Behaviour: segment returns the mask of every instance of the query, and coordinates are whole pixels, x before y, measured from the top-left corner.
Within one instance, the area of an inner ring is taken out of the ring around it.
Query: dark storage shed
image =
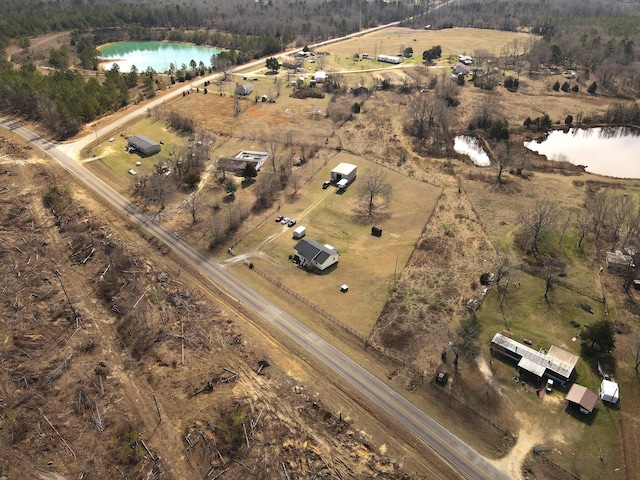
[[[143,135],[136,135],[138,136],[133,136],[128,139],[128,147],[129,151],[136,153],[142,156],[148,156],[153,155],[160,152],[161,148],[161,144]]]

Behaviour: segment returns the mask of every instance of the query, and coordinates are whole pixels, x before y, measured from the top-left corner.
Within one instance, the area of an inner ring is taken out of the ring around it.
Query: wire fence
[[[368,345],[368,337],[343,322],[303,296],[290,288],[278,280],[272,277],[265,272],[255,267],[255,264],[253,270],[264,278],[299,301],[303,303],[328,320],[359,340],[365,347]],[[246,260],[245,263],[250,264]]]

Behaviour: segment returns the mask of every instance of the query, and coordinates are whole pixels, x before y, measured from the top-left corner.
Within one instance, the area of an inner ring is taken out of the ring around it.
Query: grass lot
[[[378,238],[371,235],[371,223],[362,221],[354,212],[358,202],[359,178],[342,194],[338,194],[333,186],[325,190],[321,189],[322,181],[329,178],[331,169],[341,162],[357,164],[359,177],[363,177],[366,169],[382,169],[364,159],[345,153],[340,153],[321,169],[295,199],[279,210],[280,214],[297,219],[298,223],[307,227],[307,238],[330,244],[339,250],[341,257],[339,263],[321,274],[310,273],[295,266],[289,259],[296,241],[292,239],[292,229],[275,223],[271,217],[235,247],[236,253],[261,251],[268,259],[256,258],[254,264],[326,311],[365,335],[369,334],[383,306],[394,281],[394,272],[400,273],[408,259],[435,203],[439,189],[388,170],[385,177],[394,189],[390,207],[374,223],[383,230],[383,236]],[[342,294],[339,289],[342,284],[349,284],[348,294]]]
[[[168,129],[166,123],[155,120],[151,118],[146,118],[132,126],[126,131],[119,135],[115,135],[113,143],[104,138],[92,151],[96,158],[87,160],[87,167],[93,172],[105,179],[121,193],[127,193],[132,183],[136,177],[129,174],[127,170],[132,169],[141,174],[146,170],[150,170],[163,156],[167,155],[167,148],[173,144],[177,145],[184,144],[185,140],[183,136],[177,134]],[[148,157],[141,157],[136,154],[131,154],[125,151],[128,136],[144,135],[154,140],[163,142],[162,151],[158,154]],[[142,162],[138,167],[135,162]]]

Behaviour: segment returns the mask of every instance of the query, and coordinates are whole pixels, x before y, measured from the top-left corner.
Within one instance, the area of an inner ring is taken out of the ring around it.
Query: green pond
[[[145,71],[150,67],[157,72],[165,72],[169,70],[172,63],[177,70],[184,64],[189,70],[191,59],[199,65],[201,60],[207,69],[211,64],[211,56],[218,53],[222,50],[211,47],[206,47],[185,43],[150,41],[143,42],[119,42],[103,46],[98,48],[102,68],[106,70],[110,69],[114,63],[118,65],[121,72],[129,72],[134,64],[139,72]]]

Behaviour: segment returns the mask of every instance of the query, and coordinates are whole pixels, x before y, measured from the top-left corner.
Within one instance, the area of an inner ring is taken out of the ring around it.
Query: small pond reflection
[[[454,150],[458,153],[468,155],[476,166],[490,166],[491,162],[489,157],[478,140],[474,137],[466,135],[455,136],[454,143]]]
[[[567,161],[573,164],[586,166],[585,170],[590,173],[619,178],[640,178],[640,130],[626,127],[597,127],[588,129],[574,128],[566,130],[555,130],[551,132],[541,141],[524,142],[524,146],[531,150],[546,156],[549,160],[560,161]]]

